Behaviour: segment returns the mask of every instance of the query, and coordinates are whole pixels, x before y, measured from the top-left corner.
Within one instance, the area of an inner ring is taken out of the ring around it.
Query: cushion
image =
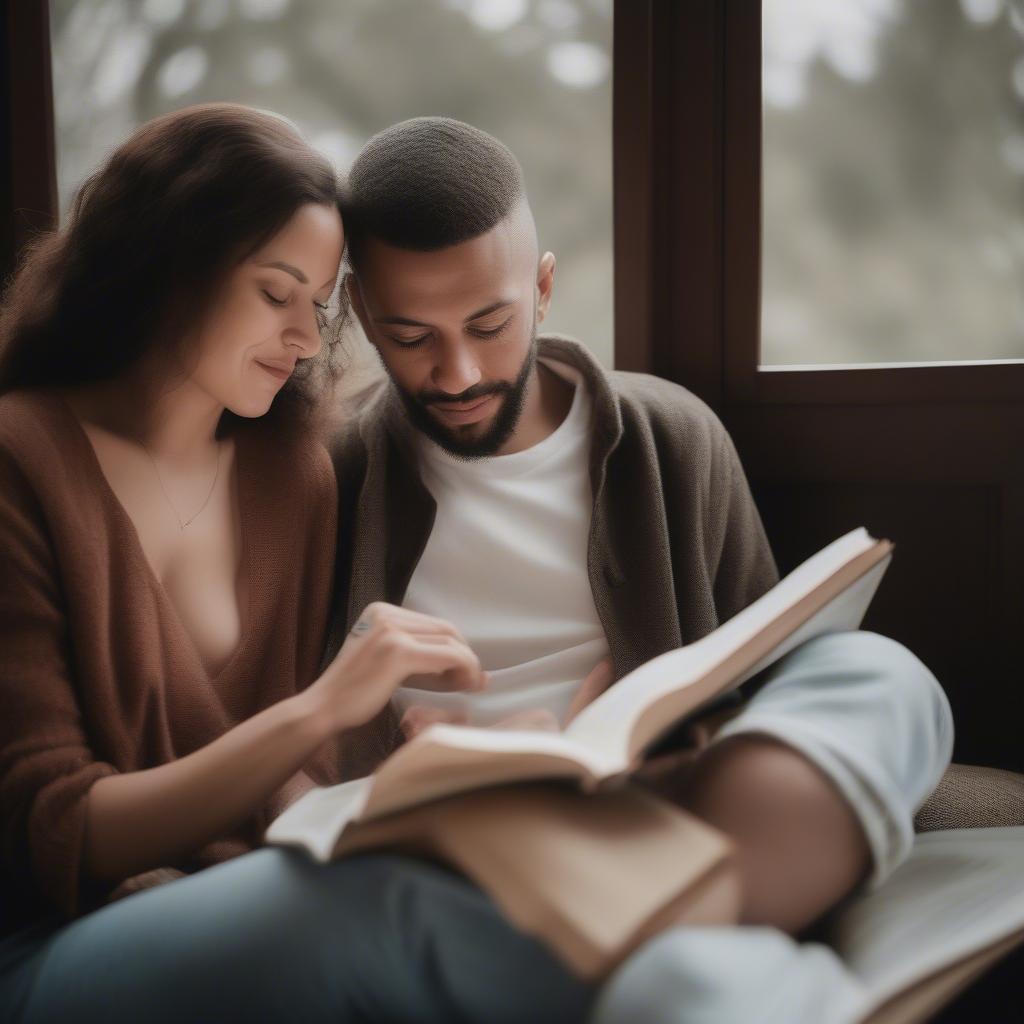
[[[1024,774],[993,768],[953,763],[949,766],[936,789],[919,810],[913,822],[917,832],[956,828],[1017,826],[1024,825]]]

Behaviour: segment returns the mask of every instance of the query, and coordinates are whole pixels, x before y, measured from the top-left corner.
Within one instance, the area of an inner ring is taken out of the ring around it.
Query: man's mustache
[[[508,393],[512,391],[513,385],[507,382],[502,381],[476,385],[457,395],[453,395],[449,393],[421,391],[417,395],[417,401],[422,405],[442,405],[468,402],[495,394]]]

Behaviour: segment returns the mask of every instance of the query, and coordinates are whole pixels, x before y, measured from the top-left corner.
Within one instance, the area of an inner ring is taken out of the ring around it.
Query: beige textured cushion
[[[921,832],[952,828],[1011,826],[1024,825],[1024,774],[994,768],[955,764],[949,766],[936,789],[917,813],[914,822],[915,830]]]

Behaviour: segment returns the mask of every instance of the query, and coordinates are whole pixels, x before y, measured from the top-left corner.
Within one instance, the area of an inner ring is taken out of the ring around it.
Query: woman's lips
[[[427,407],[439,418],[450,425],[464,425],[477,422],[487,416],[490,412],[494,402],[499,396],[495,394],[491,394],[479,399],[475,399],[469,402],[455,403],[432,403]]]
[[[278,380],[283,382],[288,380],[292,374],[294,367],[286,368],[256,360],[257,365]]]

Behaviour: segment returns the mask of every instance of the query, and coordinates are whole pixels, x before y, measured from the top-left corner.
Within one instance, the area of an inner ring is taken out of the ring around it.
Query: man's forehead
[[[511,235],[499,225],[497,229],[457,245],[432,252],[420,252],[400,249],[375,240],[368,240],[360,262],[359,280],[368,301],[382,308],[373,312],[385,315],[399,315],[409,307],[420,309],[436,309],[453,305],[482,308],[491,296],[512,296],[531,284],[533,267]]]

